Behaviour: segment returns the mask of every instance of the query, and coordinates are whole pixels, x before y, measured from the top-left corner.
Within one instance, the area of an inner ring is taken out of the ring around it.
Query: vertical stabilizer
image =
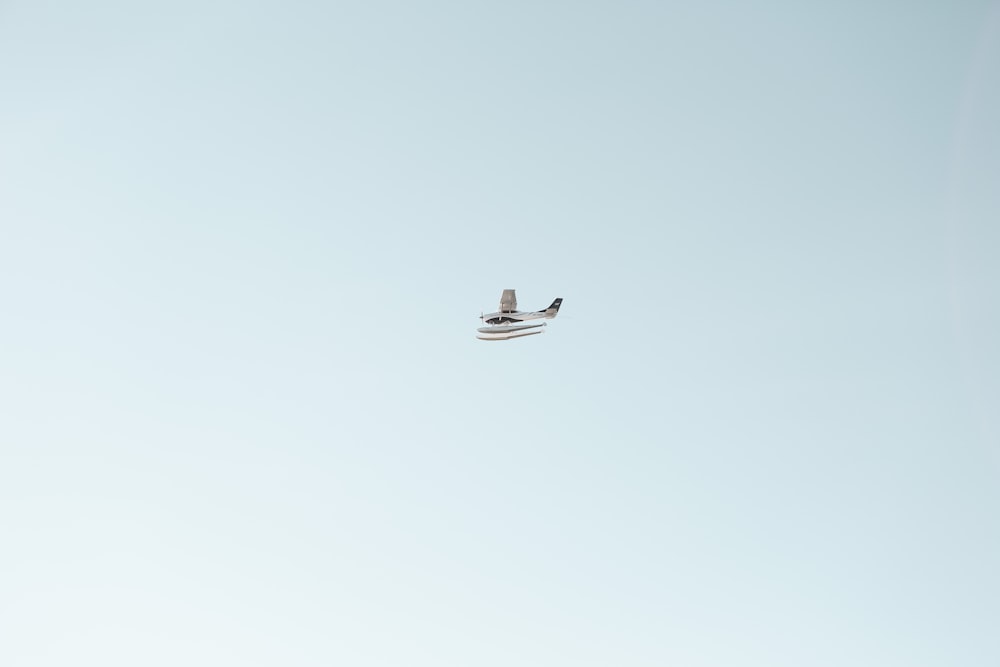
[[[545,317],[549,319],[555,318],[561,306],[563,299],[561,298],[556,298],[553,302],[545,311]]]

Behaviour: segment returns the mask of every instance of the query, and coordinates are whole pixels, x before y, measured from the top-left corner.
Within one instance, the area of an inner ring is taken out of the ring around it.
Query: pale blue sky
[[[379,665],[992,666],[1000,664],[1000,142],[1000,5],[991,2],[707,3],[98,2],[6,0],[0,11],[0,664],[11,667],[82,665]],[[479,310],[493,308],[506,287],[530,310],[566,298],[547,335],[499,344],[475,340]]]

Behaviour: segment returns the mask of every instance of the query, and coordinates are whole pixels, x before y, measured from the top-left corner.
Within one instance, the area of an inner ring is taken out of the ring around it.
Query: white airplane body
[[[561,306],[563,299],[558,297],[546,310],[526,312],[518,311],[515,290],[508,289],[503,291],[498,311],[493,313],[480,315],[483,322],[488,325],[477,330],[477,337],[482,340],[506,340],[541,333],[546,323],[527,325],[519,324],[527,321],[541,319],[552,319],[556,317]]]

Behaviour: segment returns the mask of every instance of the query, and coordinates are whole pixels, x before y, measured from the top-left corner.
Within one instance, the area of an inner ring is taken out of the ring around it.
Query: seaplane
[[[556,298],[548,308],[538,311],[526,312],[518,311],[515,290],[511,289],[504,289],[501,296],[498,312],[486,314],[481,314],[480,318],[485,326],[477,329],[477,338],[484,340],[505,340],[543,333],[543,328],[548,323],[532,324],[523,324],[523,322],[540,319],[553,319],[558,314],[563,298]]]

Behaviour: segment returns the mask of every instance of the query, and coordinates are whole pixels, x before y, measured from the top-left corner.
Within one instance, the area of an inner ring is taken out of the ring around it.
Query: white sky
[[[11,667],[79,665],[531,665],[992,666],[1000,662],[1000,347],[1000,124],[1000,7],[994,3],[855,3],[809,7],[791,3],[589,3],[7,2],[0,9],[0,664]],[[501,344],[475,340],[479,310],[493,309],[503,288],[515,288],[525,310],[566,299],[545,335]]]

